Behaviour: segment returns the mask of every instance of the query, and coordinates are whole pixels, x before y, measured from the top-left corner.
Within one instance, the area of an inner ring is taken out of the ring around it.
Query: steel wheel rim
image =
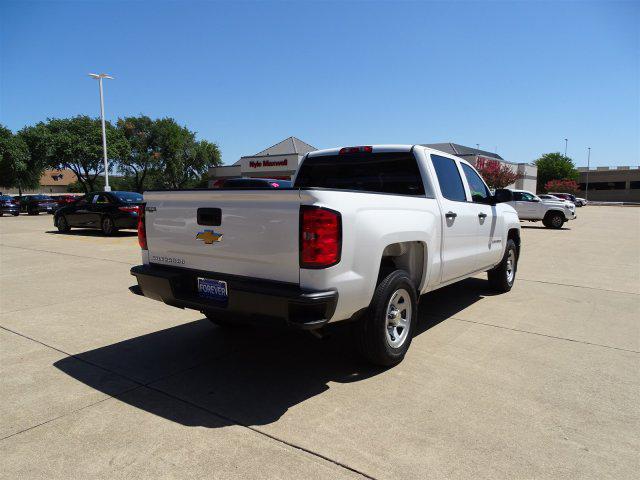
[[[515,259],[515,250],[511,249],[507,258],[506,267],[506,274],[508,283],[512,285],[515,275],[515,268],[516,264]]]
[[[62,229],[66,228],[67,224],[65,217],[61,217],[58,219],[58,223],[61,229],[62,227]]]
[[[406,342],[410,329],[412,314],[411,298],[407,289],[397,289],[391,296],[386,309],[385,316],[385,328],[386,338],[389,345],[394,348],[399,348]]]

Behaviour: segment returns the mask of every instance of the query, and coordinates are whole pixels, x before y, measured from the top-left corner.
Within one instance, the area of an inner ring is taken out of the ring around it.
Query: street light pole
[[[568,140],[569,139],[565,138],[565,150],[564,155],[566,158],[567,152]]]
[[[99,84],[100,102],[101,123],[102,129],[103,156],[104,162],[105,184],[104,191],[108,192],[111,191],[110,184],[109,186],[108,171],[107,146],[106,135],[106,131],[104,113],[103,84],[102,83],[103,78],[109,79],[113,79],[113,77],[107,74],[94,74],[92,73],[88,75],[93,78],[98,80]]]
[[[591,147],[588,147],[588,162],[586,176],[585,196],[585,201],[588,201],[588,195],[589,179],[590,159],[590,155]]]

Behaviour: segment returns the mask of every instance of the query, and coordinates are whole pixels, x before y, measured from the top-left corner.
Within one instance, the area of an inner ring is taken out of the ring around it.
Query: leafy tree
[[[71,169],[76,175],[85,192],[96,191],[96,179],[104,173],[102,138],[100,119],[83,116],[77,116],[72,118],[62,119],[48,119],[46,123],[37,124],[37,128],[43,124],[50,135],[51,147],[49,154],[50,162],[54,167]],[[108,158],[117,162],[129,155],[129,144],[122,133],[107,121],[106,128]],[[111,171],[114,162],[110,162],[109,171]]]
[[[557,152],[555,153],[548,153],[543,155],[534,162],[537,167],[537,184],[538,190],[547,191],[544,186],[551,180],[578,180],[579,175],[571,158]]]
[[[121,159],[120,163],[120,167],[123,173],[132,179],[132,188],[139,192],[143,192],[145,188],[145,182],[150,174],[159,168],[160,162],[160,153],[158,152],[155,122],[147,116],[143,115],[137,117],[127,117],[118,120],[117,126],[127,140],[130,147],[130,153]]]
[[[511,167],[498,161],[483,158],[479,158],[476,162],[476,168],[491,189],[504,188],[514,183],[520,176],[518,173],[513,171]]]
[[[578,183],[574,180],[563,179],[561,180],[551,180],[547,182],[544,186],[545,191],[550,192],[548,191],[554,192],[576,194],[580,189]]]
[[[19,193],[22,194],[22,189],[27,188],[37,188],[44,168],[44,163],[40,163],[30,155],[29,148],[26,142],[19,135],[15,135],[8,129],[0,124],[0,184],[7,187],[18,187]]]
[[[155,120],[154,133],[155,137],[154,141],[157,154],[160,162],[159,171],[155,178],[156,182],[162,187],[176,189],[187,187],[201,180],[202,175],[207,172],[209,167],[220,164],[220,153],[217,145],[206,141],[196,142],[195,133],[180,125],[172,117]]]

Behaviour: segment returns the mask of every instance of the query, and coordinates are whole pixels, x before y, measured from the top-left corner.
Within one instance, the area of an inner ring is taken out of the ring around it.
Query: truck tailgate
[[[187,191],[145,192],[144,197],[146,204],[146,228],[150,262],[160,264],[299,284],[299,217],[300,199],[298,190],[198,190]]]

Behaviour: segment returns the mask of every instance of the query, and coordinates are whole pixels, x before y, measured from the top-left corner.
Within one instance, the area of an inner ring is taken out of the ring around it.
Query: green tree
[[[220,153],[216,144],[205,141],[198,142],[195,138],[195,133],[180,125],[172,117],[155,120],[154,133],[154,139],[156,151],[160,162],[159,170],[155,176],[156,185],[166,188],[177,189],[188,187],[195,183],[199,182],[210,166],[220,165]]]
[[[21,195],[22,189],[37,188],[44,169],[44,163],[39,162],[30,155],[29,148],[27,144],[21,136],[15,135],[8,129],[0,124],[0,185],[8,187],[17,187]]]
[[[551,180],[578,180],[579,175],[571,158],[557,152],[555,153],[548,153],[543,155],[534,162],[537,167],[537,185],[538,191],[545,191],[545,184]]]
[[[51,146],[49,154],[50,163],[54,166],[60,168],[67,168],[73,171],[86,192],[95,191],[97,186],[96,179],[104,173],[102,138],[100,119],[83,116],[77,116],[72,118],[62,119],[48,119],[46,123],[37,124],[37,128],[44,125],[50,136]],[[112,171],[113,165],[129,155],[129,144],[121,131],[112,126],[110,122],[106,122],[106,129],[107,143],[108,147],[107,152],[110,160],[109,171]]]
[[[120,168],[125,175],[131,178],[132,188],[139,192],[145,191],[145,182],[149,182],[149,177],[160,167],[160,154],[158,151],[156,130],[154,121],[147,116],[143,115],[137,117],[127,117],[118,120],[117,125],[118,128],[129,143],[130,150],[128,155],[122,158],[120,162]]]

